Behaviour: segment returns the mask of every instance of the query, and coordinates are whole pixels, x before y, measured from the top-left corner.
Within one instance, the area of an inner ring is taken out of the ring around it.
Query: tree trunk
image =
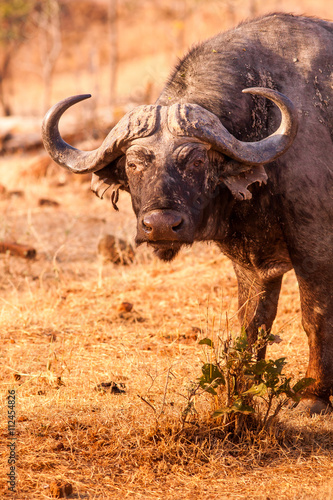
[[[52,83],[54,68],[62,47],[59,6],[58,0],[48,0],[41,11],[37,22],[40,33],[40,54],[42,65],[42,75],[44,87],[43,90],[43,111],[45,112],[49,109],[51,102]]]
[[[109,0],[108,22],[109,28],[110,57],[109,59],[110,75],[110,92],[109,103],[113,112],[117,97],[117,84],[118,62],[118,17],[117,0]]]
[[[6,95],[6,91],[4,87],[4,83],[9,77],[9,71],[11,56],[11,52],[9,51],[8,50],[4,56],[4,58],[0,72],[0,102],[3,109],[3,115],[6,116],[10,116],[11,114],[11,109],[9,103],[7,102]]]

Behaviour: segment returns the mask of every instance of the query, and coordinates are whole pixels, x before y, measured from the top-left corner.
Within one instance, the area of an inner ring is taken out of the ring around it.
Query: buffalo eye
[[[198,172],[204,165],[204,160],[201,158],[196,158],[194,159],[188,163],[187,170],[190,172]]]
[[[176,151],[176,158],[178,169],[192,176],[199,172],[203,171],[207,155],[206,148],[201,145],[189,143],[180,146]]]
[[[127,160],[126,167],[128,172],[137,173],[141,172],[146,169],[147,165],[147,160],[140,158],[131,159],[133,158]]]
[[[203,161],[202,159],[198,159],[193,162],[193,166],[197,168],[202,166],[204,162]]]

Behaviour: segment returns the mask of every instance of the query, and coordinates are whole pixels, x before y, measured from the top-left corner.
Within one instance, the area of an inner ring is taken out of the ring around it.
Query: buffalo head
[[[111,131],[98,149],[87,152],[78,150],[69,145],[61,138],[58,128],[58,122],[64,111],[74,104],[91,96],[87,95],[71,97],[62,101],[49,110],[43,121],[43,139],[45,147],[55,162],[73,172],[82,173],[92,172],[92,190],[102,198],[106,190],[112,188],[112,204],[116,207],[119,188],[130,192],[134,211],[137,217],[137,244],[146,242],[154,247],[159,257],[165,260],[171,260],[183,244],[191,244],[196,238],[198,229],[202,223],[205,209],[217,194],[218,187],[222,184],[228,187],[233,197],[239,200],[250,199],[252,194],[246,188],[254,182],[266,182],[267,178],[263,165],[273,161],[285,152],[293,142],[297,131],[297,113],[289,99],[276,91],[264,88],[253,88],[242,91],[271,99],[279,107],[282,115],[281,123],[277,131],[265,139],[255,142],[242,142],[229,133],[216,116],[197,104],[174,104],[170,106],[152,105],[139,106],[125,115]]]

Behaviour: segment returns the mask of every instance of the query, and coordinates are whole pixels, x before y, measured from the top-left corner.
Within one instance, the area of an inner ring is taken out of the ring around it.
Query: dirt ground
[[[236,282],[230,262],[213,245],[197,244],[185,250],[170,265],[158,261],[147,248],[139,248],[132,266],[121,266],[102,262],[96,251],[98,239],[107,233],[132,242],[135,232],[135,222],[127,194],[121,196],[118,214],[107,200],[100,201],[90,191],[88,182],[79,182],[70,176],[64,184],[63,173],[55,172],[38,180],[20,176],[29,158],[23,154],[0,159],[0,172],[9,192],[1,201],[0,237],[31,245],[37,250],[37,257],[32,261],[4,254],[0,255],[1,275],[1,363],[2,409],[7,407],[7,390],[15,390],[16,399],[18,499],[50,498],[54,482],[69,483],[73,489],[72,498],[193,498],[328,499],[333,497],[332,416],[305,417],[290,410],[283,411],[282,422],[287,438],[284,443],[226,445],[198,424],[195,436],[175,440],[172,430],[179,424],[190,384],[198,378],[205,354],[197,342],[202,337],[216,335],[212,330],[213,320],[222,316],[222,332],[227,314],[231,331],[238,332]],[[301,326],[298,292],[294,275],[291,271],[285,277],[274,333],[279,333],[284,342],[270,347],[268,355],[273,358],[287,356],[287,373],[296,378],[304,375],[308,353],[306,338]],[[1,489],[3,498],[9,497],[6,481],[8,471],[7,422],[1,419],[2,444]],[[97,384],[112,382],[126,392],[115,394],[96,392]],[[208,415],[212,410],[212,401],[202,395],[196,403],[200,416]],[[58,206],[40,206],[40,198],[58,202]],[[129,312],[127,302],[133,306]]]
[[[41,174],[34,167],[40,160],[41,150],[0,156],[0,239],[30,245],[36,249],[36,258],[31,260],[0,253],[0,386],[1,390],[0,497],[22,500],[54,498],[66,493],[70,498],[95,499],[188,499],[333,500],[333,416],[308,417],[288,408],[281,412],[278,437],[268,436],[264,440],[235,442],[207,423],[215,402],[206,394],[195,399],[197,414],[188,428],[179,431],[190,388],[200,375],[207,353],[198,343],[201,338],[223,336],[227,329],[238,334],[236,281],[231,263],[214,245],[198,243],[182,250],[174,261],[167,264],[157,260],[150,249],[140,246],[131,265],[118,265],[103,261],[97,250],[98,240],[108,233],[133,244],[136,224],[128,195],[122,193],[117,214],[108,200],[101,201],[91,193],[88,180],[77,178],[52,167]],[[308,355],[307,339],[302,327],[297,283],[293,271],[284,276],[278,314],[272,331],[283,339],[268,348],[268,356],[274,359],[286,356],[286,373],[295,379],[305,376]],[[141,57],[129,57],[139,35],[143,47],[147,24],[131,25],[130,46],[125,48],[118,85],[121,97],[140,94],[148,81],[152,81],[156,93],[176,56],[170,45],[158,50],[159,42],[168,35],[166,20],[160,29],[155,25],[155,48]],[[210,2],[204,14],[196,10],[186,28],[186,41],[188,45],[248,16],[250,2],[238,1],[226,17],[216,2]],[[33,71],[23,79],[17,74],[12,84],[13,102],[23,115],[33,114],[40,123],[40,82]],[[283,10],[327,17],[333,16],[332,9],[327,1],[292,1],[258,3],[258,13]],[[88,68],[56,74],[53,95],[54,101],[78,91],[90,91],[86,84],[92,85]],[[8,391],[15,395],[17,493],[8,492],[9,446],[7,412],[9,408]],[[101,67],[98,101],[102,107],[108,80],[106,69]],[[26,55],[19,53],[18,67]],[[124,44],[129,31],[122,34]]]

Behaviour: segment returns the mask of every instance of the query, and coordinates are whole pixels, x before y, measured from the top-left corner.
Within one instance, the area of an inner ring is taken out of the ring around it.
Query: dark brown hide
[[[93,172],[93,189],[102,196],[108,187],[129,190],[138,223],[137,243],[146,242],[154,247],[158,256],[166,260],[173,258],[182,245],[198,240],[214,241],[233,261],[239,285],[240,320],[245,324],[250,341],[255,341],[259,325],[265,324],[269,330],[275,318],[282,277],[285,272],[294,268],[299,284],[304,328],[308,336],[310,356],[307,376],[317,380],[307,393],[307,398],[317,404],[316,408],[328,405],[333,389],[333,137],[332,75],[333,71],[333,23],[285,14],[274,14],[242,24],[229,32],[219,34],[193,48],[175,68],[155,105],[150,111],[154,116],[153,125],[142,134],[131,135],[127,116],[122,120],[98,154],[103,160],[86,166],[84,153],[79,152],[75,164],[78,171],[84,167]],[[57,134],[46,132],[48,149],[54,156],[59,147],[58,163],[64,165],[60,158],[65,149]],[[135,108],[134,113],[138,124],[146,119],[143,108]],[[255,96],[244,95],[241,90],[259,86]],[[276,91],[282,94],[279,106],[284,115],[271,102],[280,98]],[[90,160],[98,153],[90,152]],[[296,137],[297,121],[298,114],[299,129]],[[263,95],[262,88],[271,93]]]

